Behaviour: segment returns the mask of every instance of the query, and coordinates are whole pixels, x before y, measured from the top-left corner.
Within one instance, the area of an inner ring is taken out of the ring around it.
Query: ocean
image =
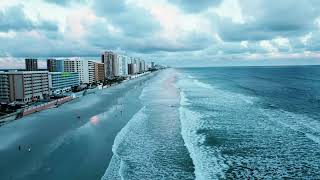
[[[193,68],[169,69],[162,71],[145,85],[139,98],[142,105],[128,123],[117,135],[112,148],[113,154],[112,159],[102,179],[245,179],[251,178],[264,179],[277,179],[286,178],[309,179],[320,179],[320,66],[282,66],[280,67],[239,67]]]

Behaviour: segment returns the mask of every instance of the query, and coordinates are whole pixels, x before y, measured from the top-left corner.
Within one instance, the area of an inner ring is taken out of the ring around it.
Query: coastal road
[[[80,98],[56,108],[51,109],[34,114],[0,127],[0,180],[23,179],[31,179],[35,180],[52,179],[75,179],[79,180],[96,179],[100,179],[107,168],[112,155],[112,145],[117,134],[138,110],[142,107],[139,97],[144,86],[155,77],[155,73],[146,76],[138,78],[104,90],[99,90],[94,93]]]

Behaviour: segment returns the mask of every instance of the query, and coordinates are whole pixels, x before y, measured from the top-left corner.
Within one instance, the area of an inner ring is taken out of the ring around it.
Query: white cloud
[[[153,1],[147,0],[74,0],[58,3],[49,3],[43,0],[0,0],[0,13],[15,5],[21,7],[26,19],[19,18],[32,24],[20,31],[8,28],[0,32],[0,40],[9,43],[0,45],[0,56],[28,56],[81,55],[99,56],[100,52],[107,49],[116,50],[149,58],[158,57],[169,61],[178,57],[198,59],[258,59],[262,57],[277,58],[316,57],[320,49],[320,41],[318,37],[320,30],[320,7],[316,1],[305,1],[293,2],[289,0],[278,1],[259,0],[255,1],[247,0],[215,0],[214,3],[206,1],[194,8],[195,2],[162,0]],[[51,31],[43,27],[51,23],[58,26],[57,30],[51,26]],[[283,14],[283,10],[289,8],[294,10]],[[18,48],[22,46],[26,48]]]
[[[214,12],[216,12],[220,17],[225,18],[229,18],[235,23],[239,23],[241,24],[245,23],[245,17],[244,17],[240,6],[238,0],[224,0],[219,7],[215,8],[214,7]]]
[[[312,32],[309,33],[304,36],[300,38],[301,42],[305,45],[307,45],[308,41],[312,38]]]
[[[244,48],[248,48],[248,41],[241,41],[240,45],[241,43],[241,47],[242,45]]]
[[[10,38],[8,39],[13,38],[16,36],[16,32],[12,31],[8,31],[10,32],[0,32],[0,38]]]
[[[268,52],[273,53],[277,53],[278,51],[278,49],[272,45],[273,44],[269,41],[265,40],[261,41],[260,42],[260,46]]]

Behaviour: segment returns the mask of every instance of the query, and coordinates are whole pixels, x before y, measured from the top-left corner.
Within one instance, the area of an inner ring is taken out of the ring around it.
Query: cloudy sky
[[[57,0],[0,0],[0,68],[8,68],[23,67],[22,59],[26,57],[72,57],[95,57],[97,61],[104,50],[112,50],[126,55],[139,57],[175,66],[271,65],[286,64],[320,64],[320,0],[314,0],[209,0]]]

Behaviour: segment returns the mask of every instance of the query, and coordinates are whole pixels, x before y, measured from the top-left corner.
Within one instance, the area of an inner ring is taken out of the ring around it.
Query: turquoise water
[[[114,155],[103,179],[240,179],[255,178],[278,179],[282,178],[319,179],[320,174],[320,69],[317,65],[293,67],[255,67],[170,69],[162,72],[151,82],[144,89],[140,97],[143,107],[134,116],[116,138],[113,148]]]

